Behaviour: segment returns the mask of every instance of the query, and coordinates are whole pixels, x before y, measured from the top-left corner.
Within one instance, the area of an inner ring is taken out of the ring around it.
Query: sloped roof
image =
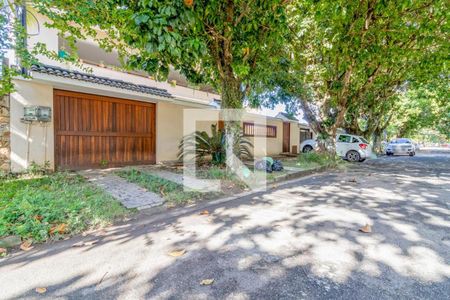
[[[276,117],[292,121],[294,121],[298,122],[299,120],[292,115],[284,112],[279,112],[276,116]]]
[[[31,71],[62,77],[93,83],[114,87],[122,89],[129,90],[162,97],[173,98],[173,96],[166,90],[153,87],[145,85],[140,85],[120,80],[97,76],[88,73],[84,73],[65,69],[59,67],[41,64],[34,64],[30,69]]]

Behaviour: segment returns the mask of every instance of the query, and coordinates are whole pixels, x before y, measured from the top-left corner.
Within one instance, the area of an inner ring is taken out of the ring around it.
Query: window
[[[300,128],[300,143],[308,139],[311,139],[312,138],[312,134],[309,129],[306,129]]]
[[[338,142],[341,142],[350,143],[351,139],[351,136],[347,135],[340,135],[338,138]]]
[[[359,143],[360,142],[357,138],[353,137],[352,138],[352,143]]]
[[[256,124],[248,122],[244,122],[243,125],[243,132],[244,136],[250,136],[269,137],[273,137],[273,138],[277,136],[277,130],[276,126],[268,125],[264,125]]]

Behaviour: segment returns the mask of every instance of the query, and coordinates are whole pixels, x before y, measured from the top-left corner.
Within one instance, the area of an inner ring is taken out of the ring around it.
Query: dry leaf
[[[7,253],[7,249],[5,248],[1,248],[0,246],[0,254],[6,254]]]
[[[192,0],[184,0],[184,4],[189,7],[192,7],[194,1]]]
[[[39,287],[35,289],[36,292],[40,294],[43,294],[47,292],[47,288],[43,287]]]
[[[200,285],[211,285],[214,281],[214,279],[203,279],[200,283]]]
[[[43,216],[39,215],[35,215],[34,218],[35,220],[40,221],[43,219]]]
[[[63,223],[60,224],[52,226],[49,231],[49,234],[52,235],[56,232],[60,234],[63,234],[66,230],[67,224]]]
[[[209,211],[208,210],[204,210],[200,212],[200,215],[209,215]]]
[[[349,182],[356,183],[357,181],[355,177],[351,179],[350,178]]]
[[[366,224],[366,225],[360,228],[359,231],[366,233],[371,233],[372,231],[372,229],[370,225],[368,224]]]
[[[20,246],[20,249],[24,251],[28,251],[32,249],[33,248],[32,243],[31,241],[27,241],[23,242]]]
[[[169,255],[173,257],[179,257],[185,254],[186,252],[186,250],[184,249],[179,249],[169,252]]]

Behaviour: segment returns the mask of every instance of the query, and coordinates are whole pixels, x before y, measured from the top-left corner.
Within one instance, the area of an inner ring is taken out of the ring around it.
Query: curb
[[[310,177],[321,174],[326,171],[334,169],[332,168],[322,166],[318,168],[310,169],[297,172],[278,177],[264,188],[262,188],[244,192],[234,195],[210,201],[197,203],[190,206],[172,209],[168,209],[162,206],[140,211],[136,216],[130,219],[139,220],[145,216],[146,220],[141,220],[136,223],[137,225],[154,223],[164,220],[166,222],[184,215],[197,211],[203,210],[210,207],[217,206],[221,204],[234,201],[244,197],[253,196],[278,188],[282,188],[291,184]],[[126,222],[121,222],[113,226],[119,225]]]

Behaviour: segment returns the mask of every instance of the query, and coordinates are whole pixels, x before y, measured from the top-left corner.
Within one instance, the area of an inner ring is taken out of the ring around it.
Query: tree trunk
[[[227,168],[232,170],[236,171],[238,167],[238,162],[236,159],[239,148],[238,140],[241,132],[240,120],[243,114],[239,111],[243,106],[243,100],[244,94],[241,90],[241,83],[232,76],[229,77],[224,79],[222,85],[222,91],[221,95],[222,99],[221,106],[222,110],[221,114],[221,118],[224,122],[225,128],[225,140]]]

